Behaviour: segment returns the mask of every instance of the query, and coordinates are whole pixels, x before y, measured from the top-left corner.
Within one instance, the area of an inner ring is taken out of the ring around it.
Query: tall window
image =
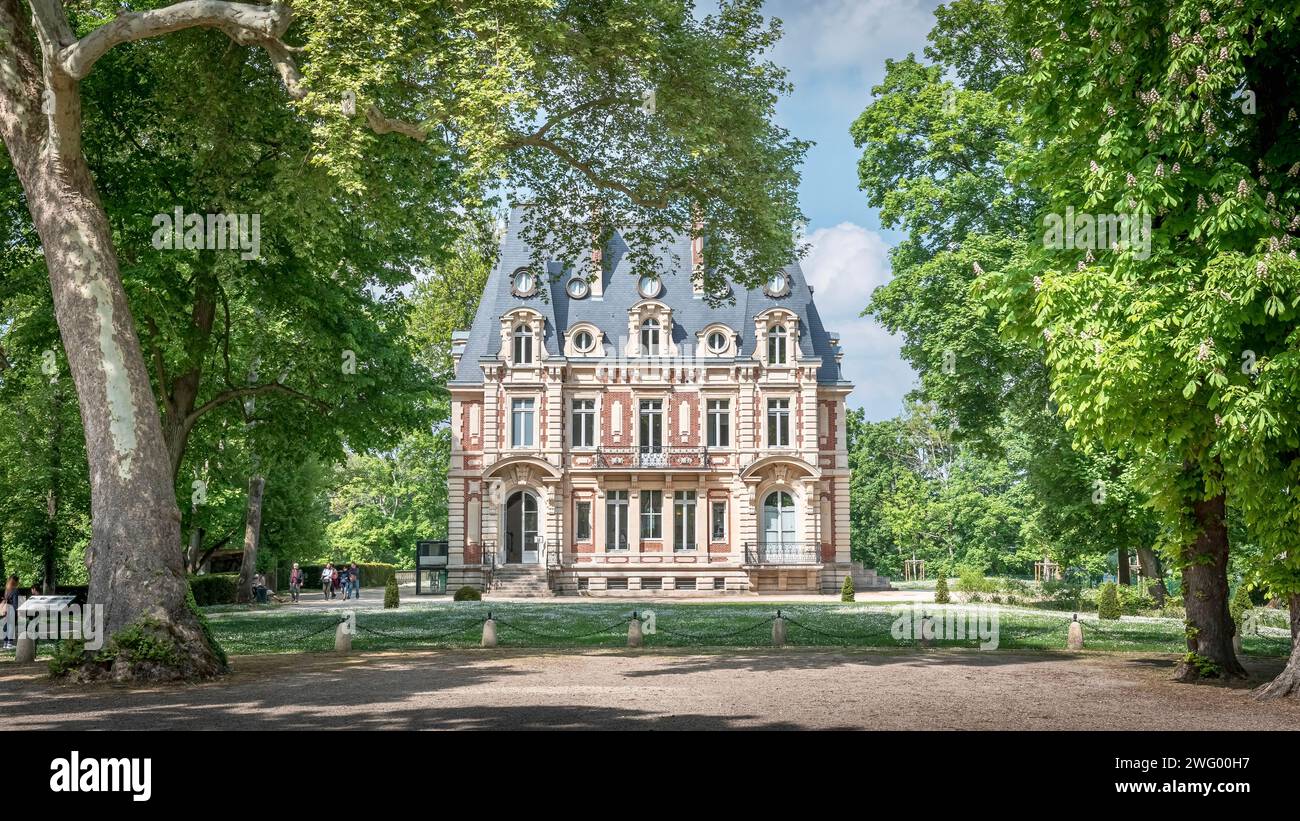
[[[788,333],[784,325],[777,325],[768,332],[768,364],[783,365],[787,363],[787,347]]]
[[[707,401],[707,443],[709,447],[729,447],[729,424],[730,420],[729,405],[729,399],[712,399]]]
[[[790,447],[790,399],[768,399],[767,428],[767,447]]]
[[[695,550],[697,545],[695,532],[696,514],[696,491],[676,491],[674,495],[674,550],[681,551]]]
[[[628,490],[608,491],[606,497],[606,551],[628,550]]]
[[[641,539],[662,539],[662,491],[652,490],[641,491],[641,508],[640,512],[641,524]]]
[[[663,490],[642,490],[641,495],[641,539],[663,539]]]
[[[710,541],[717,543],[726,541],[727,527],[727,503],[723,501],[712,501],[710,508]]]
[[[572,446],[576,448],[588,448],[594,446],[594,437],[595,415],[593,399],[574,399],[572,405]]]
[[[767,495],[763,508],[764,544],[770,546],[793,544],[795,540],[795,511],[792,497],[788,492],[777,491]]]
[[[660,356],[660,326],[658,321],[654,319],[647,319],[642,323],[640,333],[640,341],[641,353],[646,356]]]
[[[512,445],[517,448],[529,448],[533,446],[534,415],[534,399],[512,399],[511,414]]]
[[[592,504],[588,501],[579,501],[575,503],[575,540],[579,542],[589,542],[591,539],[591,520]]]
[[[662,452],[663,442],[663,400],[641,400],[640,405],[639,423],[640,433],[640,448],[642,453],[656,454]]]
[[[533,334],[528,325],[521,323],[515,327],[513,338],[513,364],[523,365],[532,364],[533,358]]]

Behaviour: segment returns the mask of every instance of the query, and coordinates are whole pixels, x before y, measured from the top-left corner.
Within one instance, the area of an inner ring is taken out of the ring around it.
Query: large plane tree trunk
[[[1300,699],[1300,593],[1294,593],[1289,596],[1290,620],[1290,629],[1292,644],[1292,649],[1286,667],[1274,680],[1256,690],[1256,697],[1263,699],[1268,699],[1288,697],[1294,699]]]
[[[119,271],[108,222],[81,147],[81,110],[78,83],[59,66],[58,50],[75,39],[61,8],[35,2],[40,58],[31,50],[32,36],[16,0],[0,0],[0,131],[13,162],[43,248],[57,320],[79,401],[90,473],[92,533],[87,555],[91,606],[102,607],[102,623],[110,639],[109,652],[75,674],[129,681],[204,677],[220,672],[222,665],[187,603],[187,587],[180,548],[179,516],[159,415]],[[167,649],[139,655],[142,635]],[[112,639],[128,627],[138,628],[117,641]]]
[[[1187,655],[1177,669],[1175,678],[1184,681],[1220,676],[1227,678],[1243,677],[1247,674],[1234,653],[1233,642],[1236,628],[1229,612],[1229,590],[1227,576],[1229,547],[1225,496],[1221,494],[1209,499],[1199,500],[1194,504],[1194,513],[1199,529],[1197,539],[1185,549],[1182,574],[1184,602],[1187,624]]]

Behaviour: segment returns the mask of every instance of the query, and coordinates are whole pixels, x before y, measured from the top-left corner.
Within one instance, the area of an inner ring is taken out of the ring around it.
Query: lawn
[[[913,646],[914,640],[895,640],[890,628],[904,608],[869,604],[706,603],[624,602],[571,604],[495,603],[429,603],[394,610],[358,612],[353,647],[358,650],[478,646],[483,621],[490,612],[497,622],[499,646],[549,648],[616,647],[625,645],[628,619],[635,610],[644,620],[653,612],[653,624],[646,622],[644,646],[752,647],[770,644],[771,622],[778,608],[787,620],[787,644],[801,646],[888,647]],[[250,612],[220,612],[209,614],[214,634],[230,654],[317,652],[333,649],[337,614],[283,608]],[[1088,650],[1177,653],[1185,651],[1181,620],[1125,616],[1121,621],[1100,622],[1094,615],[1081,616]],[[983,607],[998,614],[999,649],[1064,649],[1070,615],[1009,607]],[[1244,637],[1245,654],[1284,657],[1290,650],[1289,635],[1285,629],[1262,628],[1258,635]],[[935,640],[934,646],[977,646],[978,640]],[[970,609],[953,605],[958,612]]]

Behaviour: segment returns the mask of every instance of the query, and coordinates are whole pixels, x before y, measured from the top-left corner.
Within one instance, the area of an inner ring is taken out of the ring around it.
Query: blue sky
[[[888,250],[899,238],[892,232],[881,232],[877,211],[868,207],[865,193],[857,189],[856,165],[859,155],[848,133],[849,126],[870,101],[870,89],[883,78],[885,60],[922,52],[938,0],[769,0],[764,9],[784,22],[784,36],[771,58],[788,68],[795,93],[780,102],[777,119],[795,135],[816,143],[807,156],[801,188],[801,205],[808,218],[809,253],[802,263],[826,326],[842,333],[846,376],[857,386],[849,404],[864,408],[869,419],[878,420],[897,415],[916,375],[898,356],[899,343],[871,320],[858,317],[873,289],[889,279]]]

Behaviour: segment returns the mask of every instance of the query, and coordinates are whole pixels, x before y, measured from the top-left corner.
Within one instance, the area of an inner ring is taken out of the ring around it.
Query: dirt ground
[[[320,716],[328,710],[331,730],[340,727],[337,708],[346,704],[349,725],[359,729],[1166,729],[1300,729],[1300,703],[1255,702],[1247,686],[1179,685],[1167,680],[1175,662],[1170,656],[966,651],[961,650],[897,651],[788,648],[780,650],[702,652],[685,650],[554,652],[503,649],[381,653],[342,657],[331,654],[239,657],[225,680],[193,686],[69,688],[46,683],[41,666],[0,665],[0,727],[7,729],[307,729],[323,726]],[[1282,660],[1254,661],[1250,686],[1264,681],[1280,669]]]

